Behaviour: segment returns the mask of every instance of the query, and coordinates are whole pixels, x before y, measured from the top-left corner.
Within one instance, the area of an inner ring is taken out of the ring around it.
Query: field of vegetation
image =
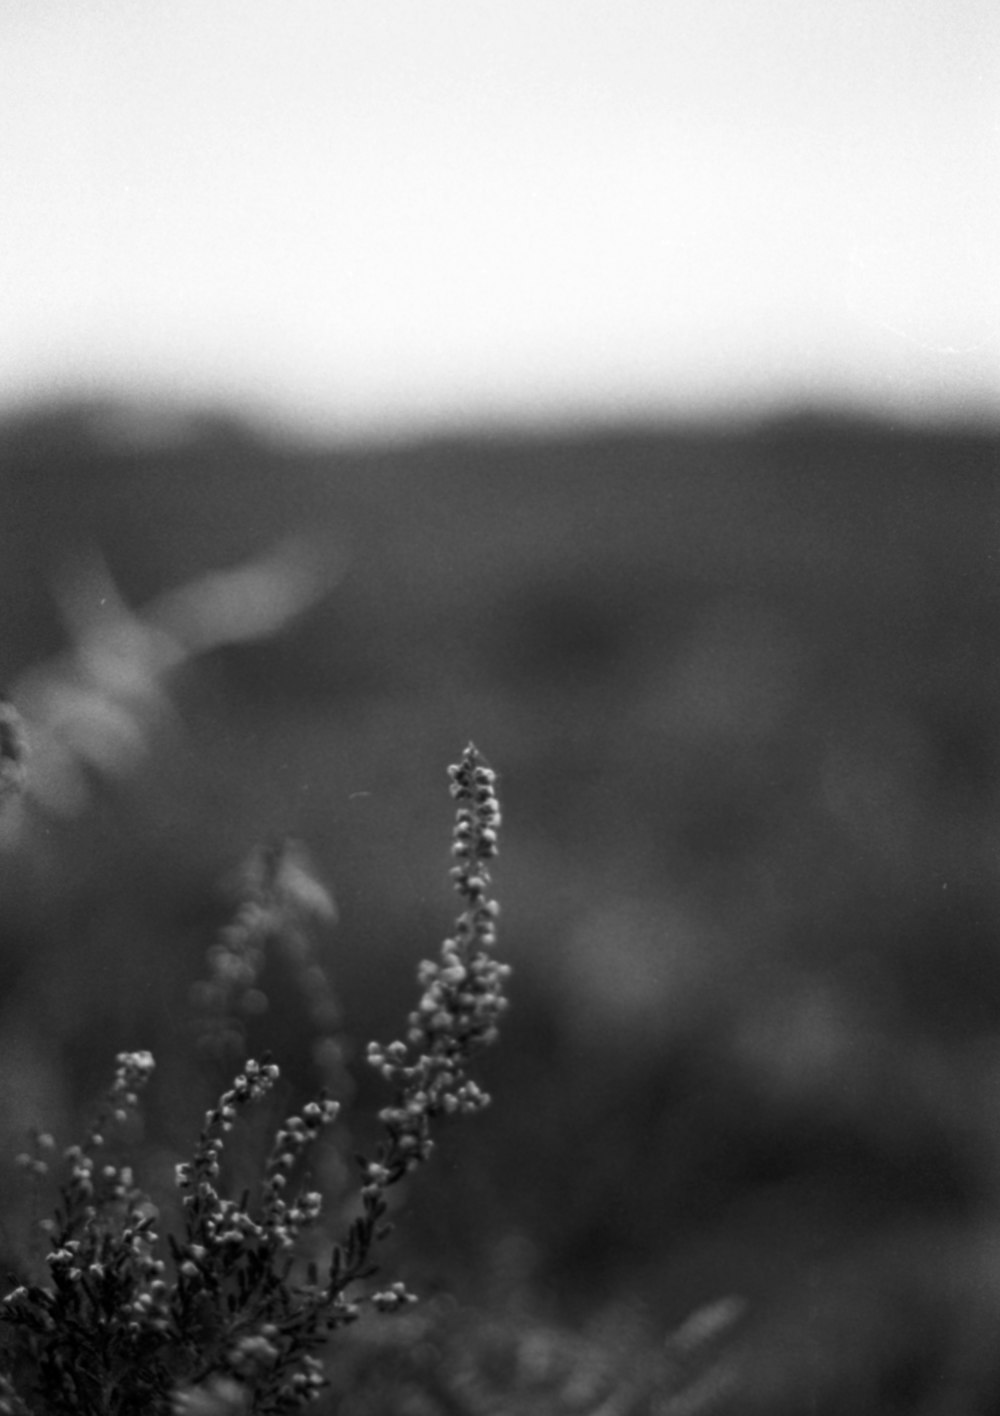
[[[283,1078],[264,1130],[327,1087],[342,1107],[315,1164],[338,1226],[356,1214],[353,1153],[374,1154],[387,1087],[364,1057],[369,1040],[397,1038],[417,1000],[416,970],[453,928],[453,810],[445,772],[471,738],[496,773],[504,823],[494,878],[511,1009],[474,1069],[493,1104],[475,1115],[439,1117],[432,1158],[394,1188],[376,1288],[399,1280],[422,1301],[362,1316],[332,1336],[318,1410],[361,1413],[717,1413],[721,1416],[987,1416],[1000,1410],[1000,439],[988,429],[917,429],[807,415],[731,427],[466,437],[362,449],[301,446],[221,416],[158,420],[109,406],[38,411],[0,429],[0,683],[26,726],[28,781],[0,818],[0,1258],[12,1289],[44,1261],[36,1221],[56,1196],[30,1175],[31,1134],[80,1141],[123,1053],[157,1058],[125,1137],[137,1179],[163,1215],[177,1204],[172,1181],[238,1059],[272,1053]],[[235,1033],[205,1038],[231,922],[259,883],[262,860],[282,860],[289,913],[254,963]],[[188,1416],[242,1411],[240,1391],[191,1396]]]

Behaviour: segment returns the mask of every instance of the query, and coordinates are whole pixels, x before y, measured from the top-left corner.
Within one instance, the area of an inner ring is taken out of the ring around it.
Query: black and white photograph
[[[985,0],[0,0],[0,1416],[1000,1416],[1000,8]]]

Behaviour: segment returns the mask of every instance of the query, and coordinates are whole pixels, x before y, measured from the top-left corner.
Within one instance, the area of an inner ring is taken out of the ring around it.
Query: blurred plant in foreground
[[[95,552],[66,567],[56,588],[58,603],[71,638],[70,648],[51,660],[31,667],[12,685],[11,696],[28,724],[37,752],[28,794],[47,812],[64,817],[78,816],[89,800],[88,775],[123,778],[148,754],[152,731],[173,716],[169,681],[192,660],[220,646],[251,641],[271,635],[319,601],[341,577],[345,562],[329,546],[305,537],[289,537],[260,557],[230,568],[208,572],[161,594],[136,613],[125,603],[103,558]]]
[[[279,1125],[255,1190],[234,1198],[225,1192],[226,1138],[247,1109],[273,1091],[280,1069],[267,1057],[247,1061],[207,1116],[191,1160],[175,1168],[183,1215],[179,1233],[160,1234],[160,1214],[138,1183],[132,1167],[109,1151],[108,1138],[132,1122],[155,1063],[145,1050],[119,1053],[113,1086],[83,1142],[64,1151],[55,1217],[41,1222],[49,1248],[42,1273],[28,1276],[0,1301],[0,1412],[5,1416],[44,1416],[55,1412],[94,1416],[138,1416],[139,1412],[183,1416],[278,1416],[314,1399],[328,1382],[319,1355],[332,1333],[357,1319],[364,1307],[377,1314],[395,1313],[415,1301],[401,1281],[360,1289],[376,1273],[375,1252],[389,1231],[387,1191],[431,1156],[431,1124],[444,1114],[478,1111],[490,1100],[468,1073],[474,1054],[497,1037],[508,967],[493,959],[497,906],[489,894],[489,865],[496,853],[500,818],[494,775],[471,744],[450,773],[456,808],[452,880],[463,906],[453,936],[443,944],[440,961],[421,964],[422,996],[410,1017],[406,1041],[369,1045],[369,1061],[394,1090],[393,1102],[379,1113],[385,1137],[372,1158],[360,1156],[359,1211],[320,1264],[298,1258],[298,1241],[319,1219],[324,1197],[310,1186],[305,1161],[320,1133],[336,1119],[340,1104],[323,1092]],[[41,1187],[56,1149],[51,1137],[41,1134],[19,1163]]]
[[[315,1035],[311,1056],[331,1086],[338,1090],[343,1101],[351,1084],[343,1066],[343,1048],[338,1035],[342,1021],[341,1008],[316,946],[314,927],[336,924],[337,908],[333,896],[319,878],[309,854],[300,841],[285,838],[254,849],[237,874],[237,910],[208,951],[208,977],[194,984],[189,993],[198,1052],[207,1061],[230,1069],[246,1053],[248,1020],[267,1011],[270,1004],[261,979],[270,948],[273,944],[289,961]]]

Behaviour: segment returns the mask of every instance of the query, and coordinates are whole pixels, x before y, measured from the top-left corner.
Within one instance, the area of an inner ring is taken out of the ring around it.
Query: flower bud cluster
[[[340,1110],[338,1103],[324,1096],[320,1100],[308,1103],[299,1115],[288,1118],[278,1130],[265,1167],[262,1201],[264,1223],[281,1248],[290,1248],[302,1227],[314,1222],[321,1210],[322,1196],[316,1191],[301,1192],[290,1205],[283,1194],[292,1170],[323,1129],[335,1120]]]
[[[170,1287],[163,1277],[165,1266],[161,1260],[151,1260],[153,1276],[144,1290],[138,1293],[132,1305],[135,1324],[160,1332],[166,1332],[170,1326],[171,1317],[170,1304]]]
[[[451,792],[457,806],[453,838],[451,879],[464,905],[452,936],[443,942],[439,961],[423,961],[418,977],[424,992],[410,1017],[406,1043],[368,1044],[368,1061],[396,1090],[395,1103],[379,1113],[389,1131],[394,1161],[388,1181],[425,1160],[432,1150],[428,1121],[439,1113],[474,1112],[488,1104],[489,1098],[466,1074],[466,1065],[474,1051],[496,1039],[500,1019],[508,1004],[503,990],[510,968],[492,958],[499,907],[489,896],[489,864],[497,854],[501,815],[495,789],[496,776],[470,743],[459,764],[449,769]]]
[[[244,1335],[235,1344],[228,1354],[228,1362],[232,1371],[252,1381],[261,1369],[272,1366],[277,1362],[281,1354],[280,1349],[273,1339],[278,1338],[278,1328],[273,1324],[265,1324],[258,1332]]]
[[[97,1206],[136,1202],[142,1197],[134,1185],[131,1169],[107,1163],[98,1167],[96,1153],[104,1148],[106,1142],[105,1131],[110,1124],[123,1124],[138,1106],[139,1094],[149,1080],[155,1067],[154,1059],[148,1051],[120,1052],[116,1058],[116,1068],[113,1080],[103,1104],[82,1145],[70,1146],[62,1154],[71,1167],[64,1191],[68,1224],[71,1229],[76,1222],[92,1218]],[[38,1137],[37,1145],[42,1148],[44,1138]],[[37,1162],[33,1168],[40,1173]]]
[[[207,953],[208,977],[195,985],[190,993],[198,1024],[198,1046],[205,1055],[221,1061],[245,1052],[247,1020],[266,1012],[270,1002],[260,983],[268,951],[276,947],[288,956],[318,1040],[313,1051],[332,1085],[341,1090],[345,1077],[337,1034],[341,1023],[340,1006],[311,934],[316,926],[326,926],[336,920],[336,906],[328,890],[321,883],[303,846],[289,839],[254,850],[240,873],[240,903],[232,920],[220,932]]]
[[[273,921],[260,889],[248,878],[245,894],[233,919],[221,931],[207,953],[209,977],[192,987],[191,998],[199,1028],[198,1048],[206,1055],[220,1059],[239,1054],[244,1045],[246,1017],[267,1011],[268,998],[256,985],[264,964],[266,944]]]
[[[320,1360],[310,1355],[304,1355],[301,1360],[300,1369],[293,1374],[288,1382],[279,1389],[278,1397],[290,1407],[317,1399],[327,1383]]]
[[[234,1255],[243,1247],[263,1241],[265,1234],[264,1228],[243,1207],[232,1200],[216,1196],[211,1208],[207,1208],[198,1218],[196,1233],[202,1242],[191,1242],[183,1252],[187,1255],[180,1264],[180,1270],[186,1277],[193,1278],[197,1276],[211,1254],[227,1251]]]
[[[40,1179],[49,1173],[50,1163],[45,1157],[51,1156],[55,1148],[55,1140],[51,1134],[43,1132],[36,1132],[32,1134],[33,1148],[33,1153],[23,1152],[18,1154],[15,1158],[15,1164],[36,1178]]]
[[[155,1067],[155,1063],[151,1053],[145,1050],[119,1053],[116,1058],[116,1069],[111,1089],[111,1098],[131,1107],[136,1107],[138,1099],[137,1094],[147,1083]]]
[[[122,1052],[116,1056],[116,1069],[105,1103],[83,1146],[84,1150],[100,1148],[104,1143],[103,1128],[111,1121],[121,1125],[138,1106],[139,1094],[151,1077],[156,1064],[150,1052],[144,1051]]]
[[[214,1186],[220,1175],[220,1159],[224,1144],[224,1135],[232,1129],[239,1108],[267,1094],[279,1078],[279,1068],[271,1062],[260,1063],[250,1058],[232,1085],[221,1097],[217,1105],[207,1113],[205,1123],[192,1162],[175,1166],[175,1181],[182,1193],[184,1206],[191,1207],[203,1200],[214,1206],[219,1201]]]
[[[113,1171],[120,1189],[103,1191],[97,1203],[82,1210],[72,1204],[76,1196],[70,1184],[63,1189],[67,1209],[52,1250],[45,1258],[52,1278],[52,1290],[33,1288],[29,1295],[42,1305],[62,1302],[83,1323],[102,1321],[113,1311],[116,1319],[131,1335],[150,1328],[163,1332],[169,1325],[165,1264],[154,1257],[156,1208],[134,1187],[129,1167],[105,1167]],[[91,1159],[78,1148],[69,1148],[75,1170],[82,1175]]]
[[[371,1295],[370,1301],[373,1307],[380,1313],[395,1313],[405,1306],[418,1301],[416,1295],[407,1291],[404,1282],[393,1282],[387,1289],[379,1291]]]

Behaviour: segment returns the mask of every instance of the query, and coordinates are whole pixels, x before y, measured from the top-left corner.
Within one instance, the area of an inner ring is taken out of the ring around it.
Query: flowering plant
[[[161,1234],[161,1216],[127,1165],[110,1161],[106,1137],[134,1113],[155,1065],[148,1051],[121,1052],[106,1102],[82,1143],[63,1152],[59,1202],[53,1218],[42,1222],[49,1243],[42,1273],[13,1287],[0,1302],[0,1416],[45,1416],[51,1412],[107,1416],[272,1416],[297,1410],[327,1385],[320,1354],[331,1333],[358,1318],[363,1306],[390,1314],[416,1301],[401,1281],[363,1288],[376,1272],[375,1250],[389,1232],[387,1191],[429,1158],[433,1148],[431,1125],[444,1114],[475,1112],[490,1100],[468,1073],[474,1054],[497,1037],[508,967],[493,958],[498,908],[488,892],[500,818],[494,775],[471,744],[449,773],[456,811],[451,876],[463,908],[438,960],[420,965],[421,998],[409,1018],[406,1040],[368,1046],[368,1061],[393,1090],[392,1102],[378,1113],[385,1137],[373,1157],[360,1157],[360,1205],[342,1237],[327,1248],[322,1269],[314,1257],[301,1262],[297,1242],[320,1218],[324,1197],[312,1188],[290,1184],[311,1146],[338,1115],[339,1103],[324,1093],[280,1124],[255,1194],[227,1195],[224,1180],[226,1138],[247,1109],[273,1091],[280,1070],[268,1057],[248,1061],[209,1112],[190,1160],[175,1168],[182,1221],[178,1232]],[[52,1167],[56,1143],[41,1134],[19,1162],[40,1181]]]

